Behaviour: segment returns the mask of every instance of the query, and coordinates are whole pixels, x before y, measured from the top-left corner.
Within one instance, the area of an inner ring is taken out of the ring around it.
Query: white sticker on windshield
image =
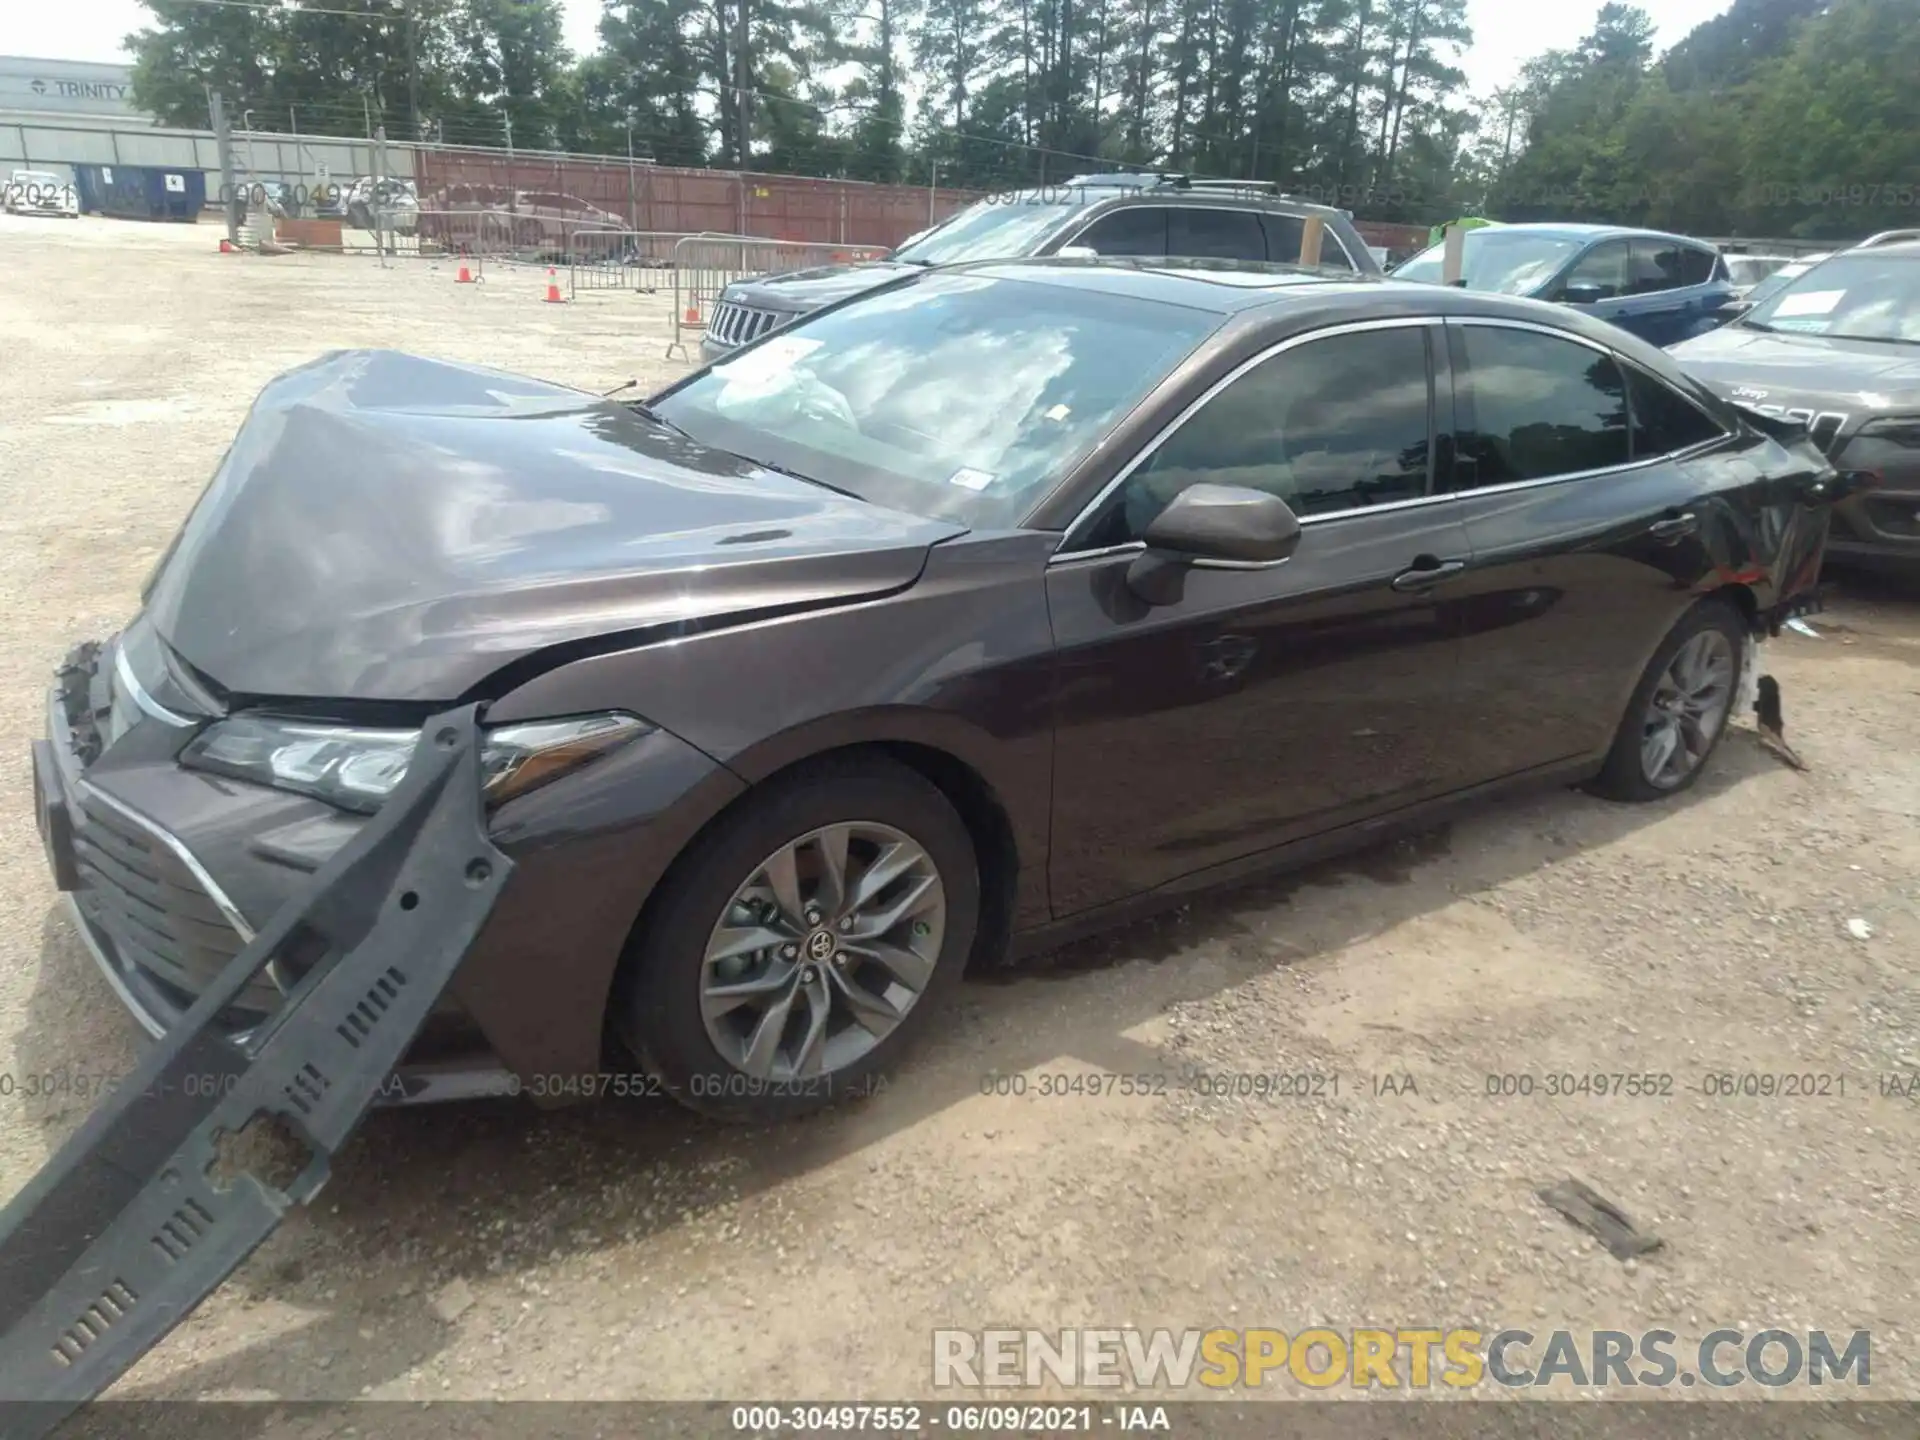
[[[977,491],[984,490],[995,478],[993,473],[964,467],[951,474],[948,483]]]
[[[780,373],[821,347],[822,341],[800,336],[782,336],[772,338],[741,356],[715,365],[714,372],[725,377],[758,378]]]
[[[1045,418],[1056,423],[1066,420],[1071,413],[1070,406],[1059,402],[1044,412]]]
[[[1777,302],[1773,314],[1780,317],[1807,315],[1816,316],[1829,314],[1836,309],[1845,294],[1843,289],[1783,295]]]

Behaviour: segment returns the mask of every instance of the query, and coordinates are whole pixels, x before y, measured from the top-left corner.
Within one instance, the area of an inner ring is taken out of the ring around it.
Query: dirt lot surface
[[[509,1103],[376,1115],[323,1194],[119,1387],[129,1397],[896,1397],[929,1395],[934,1326],[1413,1326],[1673,1328],[1686,1345],[1714,1327],[1872,1330],[1874,1394],[1920,1397],[1920,1101],[1884,1095],[1886,1077],[1920,1072],[1920,594],[1842,588],[1814,639],[1789,634],[1766,648],[1807,773],[1789,771],[1740,729],[1697,789],[1678,803],[1627,808],[1560,791],[1492,810],[1427,839],[1197,902],[1178,914],[968,985],[937,1039],[877,1099],[769,1134],[720,1129],[655,1103],[546,1114]],[[6,220],[0,233],[0,1076],[0,1196],[21,1186],[90,1102],[26,1093],[30,1074],[124,1071],[134,1033],[57,907],[31,817],[28,755],[50,670],[72,640],[117,628],[261,383],[334,346],[396,346],[598,387],[667,378],[668,301],[621,295],[549,307],[538,270],[459,287],[447,267],[322,257],[219,257],[214,229]],[[1626,1265],[1539,1203],[1534,1190],[1571,1174],[1620,1202],[1666,1248]],[[1204,1095],[1176,1078],[1191,1067],[1230,1076],[1337,1075],[1306,1098]],[[1545,1094],[1551,1074],[1671,1074],[1667,1097]],[[1041,1094],[1045,1077],[1105,1072],[1176,1077],[1161,1096]],[[1709,1096],[1719,1073],[1843,1077],[1810,1098]],[[1488,1076],[1533,1076],[1533,1094],[1490,1097]],[[985,1094],[993,1075],[1025,1077],[1025,1096]]]

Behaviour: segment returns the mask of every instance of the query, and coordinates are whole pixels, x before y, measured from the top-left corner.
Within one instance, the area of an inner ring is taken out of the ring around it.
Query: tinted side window
[[[1626,293],[1628,260],[1628,247],[1626,241],[1608,241],[1594,247],[1576,262],[1563,283],[1564,287],[1591,286],[1599,289],[1599,299],[1610,299]]]
[[[1168,254],[1176,256],[1218,258],[1238,260],[1264,261],[1268,258],[1265,242],[1258,218],[1250,212],[1215,209],[1174,209],[1169,212]]]
[[[1724,433],[1716,422],[1666,384],[1631,367],[1626,367],[1632,414],[1632,452],[1635,459],[1671,454],[1719,437]]]
[[[1681,277],[1682,247],[1676,243],[1650,240],[1634,240],[1631,244],[1630,277],[1629,294],[1655,293],[1680,287],[1684,282]]]
[[[1111,256],[1165,256],[1168,252],[1167,212],[1164,208],[1137,206],[1116,211],[1098,220],[1084,233],[1070,243],[1091,248],[1099,254]]]
[[[1268,258],[1276,263],[1295,264],[1299,260],[1304,224],[1302,217],[1275,213],[1267,213],[1259,216],[1266,233]],[[1323,240],[1323,256],[1326,248]]]
[[[1425,327],[1409,326],[1330,337],[1277,354],[1238,379],[1192,416],[1124,482],[1088,538],[1094,546],[1136,541],[1171,499],[1193,483],[1209,483],[1258,489],[1279,496],[1303,517],[1416,498],[1427,492],[1430,446],[1430,387]]]
[[[1621,465],[1629,459],[1627,402],[1621,370],[1610,357],[1585,346],[1542,333],[1469,324],[1459,329],[1467,367],[1468,423],[1459,440],[1460,454],[1472,463],[1461,468],[1475,485],[1486,486],[1545,478]]]
[[[1684,287],[1704,284],[1715,278],[1724,278],[1723,267],[1716,253],[1689,246],[1682,246],[1679,253],[1679,283]]]

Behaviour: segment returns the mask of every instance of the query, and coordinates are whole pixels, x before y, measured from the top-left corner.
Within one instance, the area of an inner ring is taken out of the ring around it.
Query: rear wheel
[[[1748,626],[1738,610],[1725,600],[1707,599],[1685,614],[1654,656],[1635,691],[1602,772],[1591,787],[1599,794],[1616,800],[1642,802],[1680,793],[1695,783],[1725,731],[1741,678],[1741,658]]]
[[[638,934],[616,1010],[617,1027],[646,1067],[678,1100],[724,1120],[768,1120],[801,1114],[870,1090],[874,1079],[900,1056],[962,974],[977,928],[978,873],[970,835],[945,796],[918,773],[883,756],[824,763],[776,781],[726,816],[676,866]]]

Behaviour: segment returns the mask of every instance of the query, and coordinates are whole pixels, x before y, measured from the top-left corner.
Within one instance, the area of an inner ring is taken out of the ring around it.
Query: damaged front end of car
[[[479,709],[471,704],[430,718],[391,800],[227,964],[114,1091],[0,1213],[0,1399],[6,1440],[33,1440],[106,1388],[178,1324],[272,1233],[292,1206],[308,1204],[329,1177],[329,1165],[374,1103],[494,908],[514,866],[486,832]],[[300,975],[273,1012],[239,1039],[222,1022],[238,999],[278,965]],[[303,1154],[289,1178],[265,1177],[235,1142],[264,1128]],[[43,805],[42,822],[50,850],[72,841]]]

